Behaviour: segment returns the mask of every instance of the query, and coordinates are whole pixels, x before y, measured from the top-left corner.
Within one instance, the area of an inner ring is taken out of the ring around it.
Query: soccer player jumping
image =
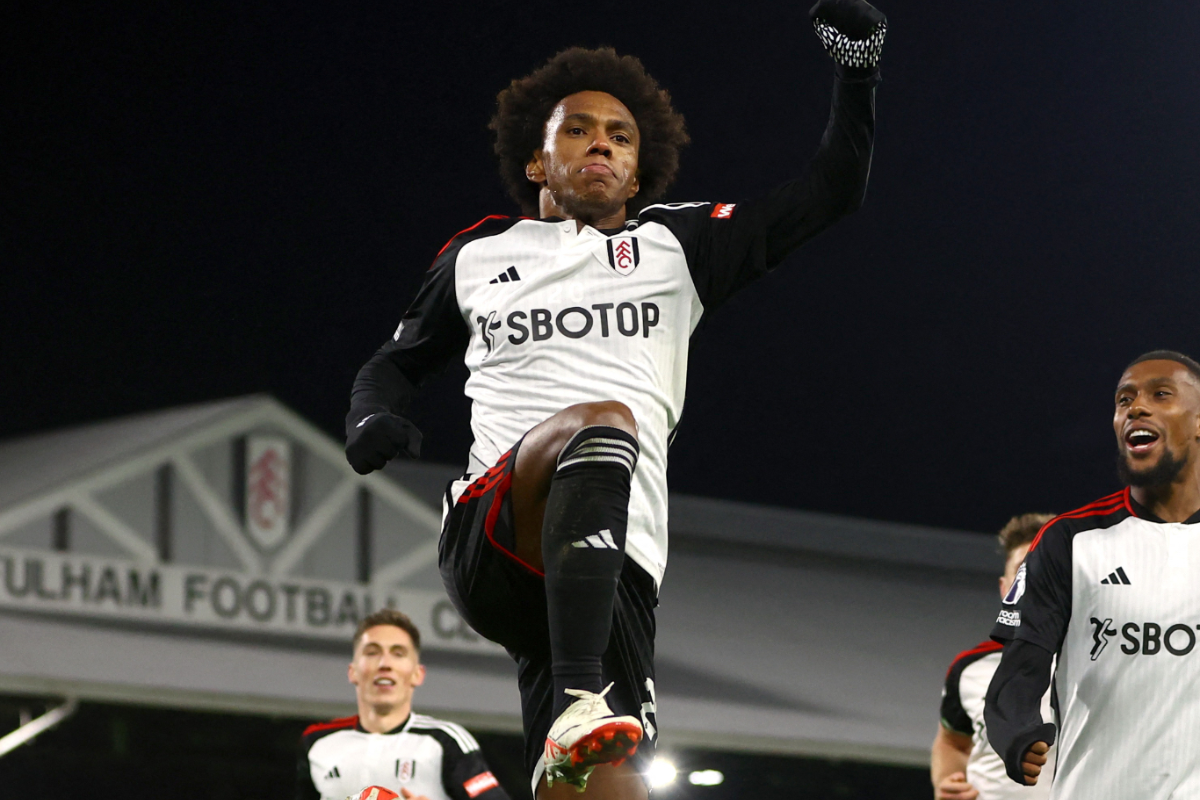
[[[1131,362],[1117,384],[1113,422],[1118,447],[1118,469],[1127,488],[1053,520],[1038,534],[1004,601],[992,637],[1008,643],[987,693],[984,714],[988,737],[1013,781],[1037,784],[1057,729],[1041,717],[1041,697],[1050,684],[1053,655],[1059,655],[1053,676],[1058,724],[1058,754],[1051,797],[1063,800],[1182,800],[1200,795],[1200,533],[1200,363],[1174,351],[1153,351]]]
[[[790,252],[862,204],[871,161],[878,62],[887,25],[883,15],[863,0],[820,0],[811,12],[818,37],[837,63],[831,118],[805,175],[748,202],[653,205],[675,178],[679,150],[688,141],[682,118],[637,59],[608,50],[569,49],[500,93],[492,124],[502,175],[527,217],[489,217],[455,236],[440,252],[394,335],[358,372],[347,419],[347,460],[365,474],[400,454],[418,455],[421,434],[402,416],[422,381],[457,356],[466,360],[474,439],[466,475],[448,487],[439,562],[449,597],[476,632],[506,647],[518,665],[528,764],[536,797],[546,800],[585,790],[592,798],[647,797],[641,764],[651,756],[657,731],[653,662],[654,610],[667,550],[666,450],[682,411],[689,339],[703,315],[780,263]]]

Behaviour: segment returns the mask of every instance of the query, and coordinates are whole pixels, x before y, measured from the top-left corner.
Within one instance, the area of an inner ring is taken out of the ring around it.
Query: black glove
[[[412,422],[402,417],[385,412],[367,413],[355,412],[353,408],[346,422],[346,456],[349,463],[356,472],[364,475],[381,468],[389,461],[402,453],[412,458],[419,458],[422,435]]]
[[[878,65],[887,26],[885,15],[865,0],[820,0],[809,10],[815,29],[823,45],[836,62],[844,66],[873,68]]]

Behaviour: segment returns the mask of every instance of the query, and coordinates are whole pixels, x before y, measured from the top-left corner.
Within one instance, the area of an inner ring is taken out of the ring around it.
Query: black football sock
[[[560,453],[546,505],[542,533],[553,679],[555,719],[575,698],[564,693],[567,688],[601,692],[601,659],[610,637],[616,588],[623,564],[632,472],[640,450],[635,437],[617,428],[597,425],[584,428],[574,435]]]

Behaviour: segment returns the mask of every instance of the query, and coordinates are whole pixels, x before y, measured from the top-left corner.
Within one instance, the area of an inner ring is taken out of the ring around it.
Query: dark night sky
[[[497,3],[191,4],[39,3],[6,23],[0,55],[3,94],[2,364],[2,437],[254,391],[269,391],[338,436],[354,371],[391,332],[442,242],[485,214],[514,212],[499,184],[485,126],[497,91],[565,46],[607,44],[640,56],[687,116],[693,140],[670,200],[737,201],[801,172],[826,119],[833,67],[811,31],[804,4],[695,2],[641,4]],[[874,166],[866,205],[713,316],[694,341],[688,404],[670,466],[674,490],[893,520],[991,531],[1014,512],[1073,508],[1112,490],[1111,392],[1126,360],[1156,346],[1200,353],[1194,258],[1200,160],[1194,150],[1200,123],[1200,5],[1088,3],[879,2],[890,19]],[[432,461],[462,462],[469,440],[459,368],[432,385],[415,410]]]

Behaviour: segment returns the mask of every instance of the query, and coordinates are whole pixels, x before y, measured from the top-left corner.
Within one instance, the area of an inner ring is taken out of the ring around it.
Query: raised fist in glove
[[[348,462],[356,472],[364,475],[381,468],[390,460],[401,454],[414,458],[419,457],[422,435],[412,422],[402,417],[385,412],[356,412],[352,409],[346,423],[346,454]]]
[[[887,26],[885,15],[865,0],[819,0],[809,11],[817,34],[826,49],[836,62],[845,66],[870,68],[878,65]]]

